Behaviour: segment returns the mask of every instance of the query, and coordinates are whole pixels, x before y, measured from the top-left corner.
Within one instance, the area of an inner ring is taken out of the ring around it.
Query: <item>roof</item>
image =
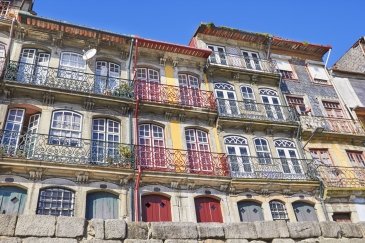
[[[203,34],[208,35],[215,36],[223,38],[243,41],[250,42],[263,43],[267,43],[272,38],[272,48],[281,49],[289,51],[305,53],[312,54],[321,57],[333,47],[329,45],[322,45],[309,43],[286,39],[266,33],[250,32],[244,31],[237,29],[219,26],[216,26],[212,23],[202,23],[195,32],[193,37],[195,37],[199,34]],[[192,39],[190,43],[191,45],[194,40]]]

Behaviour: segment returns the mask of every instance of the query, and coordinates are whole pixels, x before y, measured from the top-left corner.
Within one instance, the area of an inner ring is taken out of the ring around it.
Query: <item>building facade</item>
[[[351,212],[351,220],[356,222],[361,219],[351,201],[351,189],[338,190],[343,179],[338,173],[338,166],[344,166],[347,151],[361,151],[362,129],[350,118],[331,83],[331,78],[323,66],[322,57],[331,47],[295,42],[264,34],[248,32],[205,24],[199,26],[188,46],[179,45],[132,36],[118,34],[38,17],[32,10],[31,1],[1,1],[0,55],[1,61],[0,138],[0,209],[3,214],[34,214],[57,215],[91,218],[122,218],[131,221],[218,222],[241,222],[284,220],[289,222],[337,220],[342,214]],[[328,153],[336,157],[330,161]]]

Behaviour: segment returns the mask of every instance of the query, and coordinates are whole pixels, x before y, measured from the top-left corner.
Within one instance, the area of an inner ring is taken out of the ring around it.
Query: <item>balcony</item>
[[[263,179],[280,180],[309,180],[314,179],[314,173],[309,169],[311,164],[312,160],[308,160],[288,158],[278,158],[258,157],[244,156],[228,155],[228,159],[230,166],[231,176],[235,178]]]
[[[276,69],[276,65],[273,61],[265,59],[254,58],[247,56],[240,55],[234,54],[230,54],[222,52],[213,52],[209,58],[209,63],[211,66],[215,66],[228,67],[240,70],[263,73],[277,73]]]
[[[316,128],[316,127],[320,127],[324,128],[324,131],[327,132],[342,134],[344,134],[365,135],[365,132],[360,123],[360,122],[349,119],[340,118],[326,117],[317,117],[305,116],[301,116],[300,119],[302,126],[304,130],[312,130]]]
[[[136,160],[136,164],[140,166],[144,170],[181,173],[185,173],[216,176],[229,176],[229,170],[227,162],[227,158],[225,154],[187,150],[180,150],[160,147],[140,146],[135,146]]]
[[[136,82],[135,92],[140,100],[155,103],[174,105],[186,107],[193,107],[207,109],[211,110],[216,111],[216,104],[213,92],[197,89],[185,87],[166,85],[150,82],[140,81]]]
[[[0,131],[0,158],[9,158],[58,163],[65,164],[114,167],[125,168],[133,168],[133,152],[130,145],[112,142],[108,142],[84,139],[32,133],[19,134],[18,132],[6,131]]]
[[[365,188],[365,167],[352,167],[330,166],[319,166],[317,170],[324,183],[327,187],[344,188]]]
[[[73,92],[79,92],[91,94],[127,98],[133,98],[133,85],[131,81],[120,78],[91,74],[69,69],[55,68],[41,66],[19,62],[10,61],[5,70],[4,79],[7,82],[14,82],[27,85],[36,86],[41,88],[67,90]]]
[[[217,99],[219,116],[227,118],[244,119],[258,121],[264,121],[284,123],[291,122],[296,122],[298,119],[296,110],[294,108],[287,106],[276,105],[260,103],[251,102],[250,100],[245,101],[241,101],[222,99]]]

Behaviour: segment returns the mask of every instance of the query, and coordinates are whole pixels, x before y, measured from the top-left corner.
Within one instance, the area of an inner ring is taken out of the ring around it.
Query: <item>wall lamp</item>
[[[312,131],[311,135],[305,144],[304,143],[303,150],[305,147],[311,140],[314,136],[316,134],[321,134],[325,129],[322,127],[317,127]]]

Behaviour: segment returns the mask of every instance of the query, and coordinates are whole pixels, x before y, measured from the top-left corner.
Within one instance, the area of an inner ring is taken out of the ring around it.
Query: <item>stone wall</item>
[[[326,222],[305,222],[287,223],[283,221],[272,221],[249,223],[233,223],[229,224],[211,223],[173,223],[169,222],[157,223],[138,223],[115,219],[106,220],[98,219],[87,221],[83,218],[46,216],[40,215],[24,215],[18,216],[0,215],[0,243],[79,243],[142,243],[146,242],[157,243],[225,243],[292,243],[296,242],[309,243],[329,243],[333,242],[350,243],[365,242],[365,224]]]

